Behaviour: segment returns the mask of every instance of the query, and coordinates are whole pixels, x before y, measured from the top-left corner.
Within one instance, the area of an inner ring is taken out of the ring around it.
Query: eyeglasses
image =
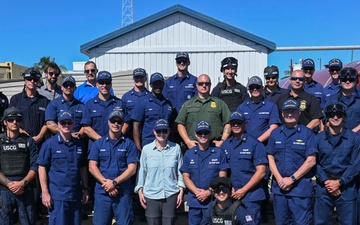
[[[205,130],[203,131],[196,132],[197,135],[200,136],[205,135],[209,135],[210,133],[210,131]]]
[[[240,126],[245,122],[241,121],[233,121],[229,123],[231,124],[229,125],[234,126]]]
[[[208,86],[209,86],[212,84],[209,82],[197,82],[197,85],[200,86],[205,86],[203,85]]]
[[[181,63],[185,64],[189,62],[188,61],[187,59],[178,59],[176,60],[177,64],[181,64]]]
[[[167,134],[168,130],[166,129],[158,129],[160,130],[156,130],[154,131],[158,134]]]
[[[219,187],[221,188],[217,188],[213,191],[217,194],[219,194],[221,192],[225,193],[229,193],[230,189],[226,187]]]
[[[336,116],[338,118],[343,118],[345,115],[343,112],[338,111],[334,112],[326,113],[326,117],[329,118],[334,118]]]
[[[63,126],[69,126],[73,124],[73,121],[67,121],[63,120],[65,121],[60,121],[60,124]]]
[[[277,79],[277,77],[275,76],[265,76],[265,79],[268,80],[273,79]]]
[[[348,82],[349,81],[351,83],[356,81],[356,79],[354,78],[344,78],[340,79],[341,81],[342,82]]]
[[[356,69],[351,67],[347,67],[343,68],[340,72],[340,79],[347,77],[347,76],[351,78],[356,78],[358,77],[358,73]]]
[[[60,75],[60,73],[48,72],[48,75],[52,76],[55,75],[56,77]]]
[[[254,90],[254,89],[258,90],[262,88],[261,87],[260,85],[250,85],[249,88],[249,90]]]
[[[112,83],[111,80],[99,80],[101,81],[96,81],[101,85],[105,85],[103,84],[107,85],[110,85]]]
[[[294,81],[298,80],[302,82],[306,80],[305,79],[304,77],[290,77],[290,80]]]
[[[75,86],[76,85],[70,82],[65,82],[62,86],[66,88],[71,87],[69,88],[74,88]]]
[[[20,117],[10,117],[5,120],[11,123],[15,122],[15,121],[19,123],[20,122],[22,122],[22,118]]]
[[[39,78],[33,77],[26,77],[25,80],[29,81],[38,82],[39,80]]]
[[[113,118],[109,120],[111,122],[109,123],[115,124],[116,123],[120,125],[123,124],[123,121],[119,119]]]
[[[91,73],[95,73],[96,71],[96,69],[90,69],[88,70],[84,70],[85,73],[89,74],[91,71]]]

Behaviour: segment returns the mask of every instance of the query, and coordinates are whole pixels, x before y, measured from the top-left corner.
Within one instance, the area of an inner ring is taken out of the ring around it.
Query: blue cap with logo
[[[337,68],[341,69],[343,66],[342,61],[340,59],[334,58],[335,59],[331,59],[329,62],[328,67],[331,68]]]
[[[137,68],[133,70],[133,77],[146,77],[147,73],[146,75],[146,70],[142,68]]]
[[[76,82],[74,78],[72,76],[68,76],[66,77],[62,80],[62,84],[63,86],[66,82],[70,82],[76,86]]]
[[[261,78],[257,76],[254,76],[249,79],[247,87],[249,87],[251,85],[257,85],[262,86],[262,82]]]
[[[232,112],[230,116],[230,121],[236,121],[234,120],[241,121],[245,121],[245,119],[243,115],[239,112],[235,111],[236,112]]]
[[[204,131],[202,130],[211,131],[211,127],[209,123],[206,121],[201,121],[197,123],[195,132]]]
[[[58,116],[58,121],[69,120],[73,120],[73,116],[71,112],[72,111],[67,110],[63,110],[62,112],[61,110]]]
[[[115,110],[111,112],[108,118],[108,120],[110,120],[115,117],[119,117],[122,121],[123,120],[123,116],[124,117],[122,112],[118,110]]]
[[[299,104],[297,100],[293,99],[288,99],[284,101],[282,105],[282,109],[283,111],[289,109],[293,109],[298,110],[299,108]]]
[[[153,83],[157,81],[163,81],[164,83],[164,78],[162,74],[158,72],[156,72],[152,74],[150,79],[150,83]]]
[[[174,59],[185,58],[189,60],[190,58],[189,59],[189,54],[185,52],[180,52],[176,54],[176,58]]]
[[[315,68],[315,64],[313,60],[311,59],[307,59],[303,60],[302,64],[302,68]]]
[[[167,120],[163,119],[158,119],[160,120],[157,120],[154,126],[154,130],[160,130],[164,129],[168,130],[170,129]]]
[[[102,71],[98,72],[98,73],[96,81],[105,80],[112,80],[112,76],[110,72],[106,71]]]

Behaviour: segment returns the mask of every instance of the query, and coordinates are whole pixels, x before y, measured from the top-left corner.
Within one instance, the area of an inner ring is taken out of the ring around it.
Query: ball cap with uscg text
[[[71,111],[67,110],[63,110],[62,112],[61,110],[58,116],[58,120],[59,122],[65,120],[73,120],[73,113],[72,115]]]
[[[328,67],[331,68],[337,68],[342,69],[343,65],[341,60],[336,58],[332,59],[329,61]]]
[[[245,121],[245,119],[243,115],[239,112],[235,111],[236,112],[231,113],[230,117],[230,121],[236,121],[234,120],[239,121]]]
[[[152,74],[150,78],[150,84],[155,82],[158,81],[163,81],[164,83],[164,78],[162,74],[158,72],[156,72]]]
[[[160,119],[156,121],[154,128],[154,130],[161,130],[165,129],[168,130],[170,129],[169,126],[168,122],[164,119]]]
[[[74,78],[72,76],[68,76],[66,77],[62,80],[62,84],[63,86],[66,82],[70,82],[73,83],[76,87],[76,82]]]
[[[22,117],[22,114],[20,110],[16,108],[12,107],[10,108],[5,109],[4,113],[3,114],[3,119],[7,119],[9,117]]]
[[[146,77],[147,74],[145,69],[141,68],[137,68],[133,70],[133,77]]]
[[[190,60],[189,55],[188,53],[184,52],[178,52],[176,55],[175,60],[181,58],[185,58],[189,60]]]
[[[232,184],[230,178],[226,177],[217,177],[213,179],[210,182],[209,186],[213,189],[215,190],[216,189],[220,187],[223,187],[232,188]]]
[[[254,76],[250,78],[248,82],[247,87],[248,87],[252,85],[257,85],[262,86],[262,82],[261,78],[257,76]]]
[[[302,68],[315,68],[315,64],[313,60],[311,59],[307,59],[303,60],[302,64]]]
[[[282,109],[283,111],[289,109],[293,109],[297,110],[299,109],[299,105],[298,101],[297,101],[294,99],[288,99],[284,101],[282,105]]]
[[[123,122],[123,119],[124,117],[122,112],[118,110],[115,110],[111,112],[108,118],[108,120],[110,120],[115,117],[119,117]]]
[[[105,80],[112,80],[112,76],[110,72],[106,71],[100,71],[97,76],[96,81]]]
[[[206,121],[201,121],[197,123],[195,132],[204,131],[202,130],[211,131],[211,127],[209,123]]]

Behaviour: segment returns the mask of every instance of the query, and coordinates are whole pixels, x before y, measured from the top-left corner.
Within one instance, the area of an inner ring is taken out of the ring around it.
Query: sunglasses
[[[302,82],[305,81],[305,77],[290,77],[290,80],[294,81],[298,80]]]
[[[349,81],[351,83],[356,81],[356,79],[354,78],[344,78],[340,79],[342,81],[340,82],[345,82]]]
[[[209,135],[210,133],[210,131],[205,130],[203,131],[196,132],[197,135],[200,136],[205,135]]]
[[[250,85],[249,88],[249,90],[254,90],[254,89],[258,90],[261,89],[261,86],[257,85]]]
[[[273,79],[277,79],[277,77],[275,76],[266,76],[265,79],[268,80]]]
[[[107,85],[110,85],[112,83],[111,80],[101,80],[97,82],[101,85],[105,85],[103,84]]]
[[[167,134],[168,130],[166,129],[158,129],[160,130],[155,130],[156,134]]]
[[[203,85],[208,86],[209,86],[212,84],[209,82],[197,82],[197,85],[200,86],[205,86]]]
[[[329,118],[334,118],[336,116],[338,118],[343,118],[345,116],[343,112],[342,112],[336,111],[338,112],[331,112],[326,114],[326,117]]]
[[[230,122],[230,125],[233,126],[240,126],[244,123],[241,121],[233,121],[235,122]]]
[[[178,63],[176,64],[181,64],[181,63],[185,64],[189,62],[188,61],[187,59],[179,59],[175,61]]]
[[[71,88],[75,87],[75,84],[74,84],[70,82],[67,82],[62,85],[62,86],[66,88],[70,87]]]
[[[25,80],[29,81],[38,82],[39,80],[39,78],[31,77],[26,77]]]
[[[67,121],[63,120],[65,121],[60,121],[60,124],[63,126],[69,126],[73,124],[73,121]]]
[[[52,76],[55,75],[56,77],[60,75],[60,73],[48,72],[48,75]]]
[[[213,191],[217,194],[219,194],[221,192],[225,193],[229,193],[230,189],[226,187],[219,187],[221,188],[217,188]]]
[[[22,122],[22,118],[18,117],[10,117],[5,120],[8,122],[13,123],[15,121],[19,123],[20,122]]]
[[[116,123],[120,125],[124,122],[123,121],[115,118],[108,120],[111,122],[109,123],[115,124]]]
[[[91,71],[91,73],[95,73],[96,71],[96,69],[90,69],[88,70],[84,70],[85,73],[89,74]]]

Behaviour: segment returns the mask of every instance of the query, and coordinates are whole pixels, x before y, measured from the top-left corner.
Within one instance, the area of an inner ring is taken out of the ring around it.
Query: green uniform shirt
[[[212,134],[211,139],[216,140],[220,140],[223,132],[224,125],[228,123],[230,118],[231,113],[226,103],[219,98],[210,96],[205,99],[201,99],[197,96],[185,102],[182,107],[175,121],[176,123],[184,125],[186,129],[188,135],[191,140],[196,140],[195,134],[196,125],[198,122],[203,120],[209,122],[211,126]]]

